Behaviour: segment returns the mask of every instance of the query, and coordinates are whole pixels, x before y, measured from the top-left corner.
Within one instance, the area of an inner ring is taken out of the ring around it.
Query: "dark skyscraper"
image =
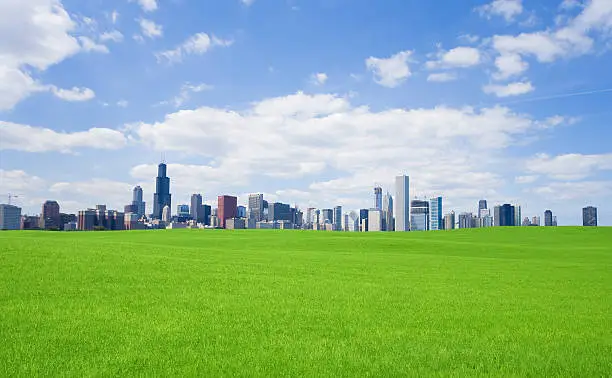
[[[597,208],[595,207],[590,206],[583,208],[583,226],[597,226]]]
[[[487,201],[485,200],[479,200],[479,210],[478,214],[480,215],[481,214],[481,210],[489,208],[487,206]]]
[[[501,206],[496,206],[494,209],[494,226],[515,226],[515,207],[509,204],[505,204]]]
[[[133,204],[136,208],[136,212],[135,210],[134,213],[138,214],[138,217],[142,217],[145,213],[145,207],[146,205],[144,201],[143,203],[143,191],[141,187],[140,186],[136,186],[133,190],[133,195],[132,206]]]
[[[158,175],[156,179],[156,191],[154,195],[154,204],[153,217],[158,219],[162,219],[162,212],[164,207],[167,206],[171,209],[170,179],[166,174],[166,164],[160,163],[158,167]]]
[[[553,226],[553,215],[551,210],[546,210],[544,214],[544,226]]]
[[[237,197],[225,195],[221,196],[218,196],[218,216],[221,228],[225,228],[227,219],[235,218],[237,214]]]
[[[360,227],[362,227],[361,231],[364,232],[368,231],[368,209],[360,209],[359,216],[359,221]],[[365,223],[364,221],[365,219]]]
[[[202,198],[201,194],[192,194],[191,198],[190,211],[191,218],[197,222],[202,222],[203,220],[203,214],[200,214],[203,212],[202,207]]]
[[[49,229],[61,229],[60,206],[56,201],[49,200],[44,203],[42,207],[42,211],[40,219],[40,228],[48,230]]]
[[[375,200],[375,209],[380,210],[382,210],[382,188],[378,187],[376,187],[374,188]]]

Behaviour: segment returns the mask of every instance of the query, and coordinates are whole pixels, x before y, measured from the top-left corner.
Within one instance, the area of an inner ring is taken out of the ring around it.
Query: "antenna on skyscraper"
[[[165,154],[163,151],[161,154],[161,163],[165,164],[166,162],[165,158]]]

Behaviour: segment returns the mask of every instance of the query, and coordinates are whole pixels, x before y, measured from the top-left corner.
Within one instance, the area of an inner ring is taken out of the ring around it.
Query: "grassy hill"
[[[212,231],[190,230],[81,233],[26,232],[0,232],[0,375],[233,375],[321,375],[454,375],[611,376],[612,368],[612,228],[533,228],[501,228],[420,233],[344,233],[258,230],[246,231]]]

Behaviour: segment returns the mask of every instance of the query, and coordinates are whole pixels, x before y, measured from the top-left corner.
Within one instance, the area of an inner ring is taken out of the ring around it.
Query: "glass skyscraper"
[[[413,200],[411,203],[411,216],[410,231],[425,231],[429,230],[429,202],[424,200]]]
[[[409,176],[403,175],[401,176],[396,176],[395,181],[395,188],[396,192],[395,203],[395,231],[410,231],[410,209],[409,186]]]
[[[158,167],[158,175],[156,179],[156,191],[154,195],[154,204],[153,217],[158,219],[162,219],[162,213],[165,206],[167,206],[171,209],[170,179],[167,175],[167,168],[165,163],[160,163]]]
[[[430,230],[440,230],[444,228],[443,217],[442,201],[442,197],[438,197],[430,199]]]

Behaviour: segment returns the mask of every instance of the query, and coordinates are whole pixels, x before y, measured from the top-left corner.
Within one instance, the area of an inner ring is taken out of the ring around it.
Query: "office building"
[[[246,218],[247,216],[247,208],[244,206],[240,206],[242,205],[238,206],[237,207],[237,217],[240,218]]]
[[[359,219],[360,231],[363,232],[367,232],[368,230],[368,216],[369,210],[367,209],[360,209],[359,214]]]
[[[383,231],[383,227],[382,229],[383,223],[383,217],[382,210],[380,209],[369,209],[368,213],[368,217],[367,219],[368,223],[367,227],[369,232],[376,232]]]
[[[544,213],[544,226],[550,227],[553,226],[553,215],[551,210],[546,210]]]
[[[158,175],[156,179],[156,191],[154,194],[154,201],[153,218],[159,219],[163,218],[162,217],[163,210],[167,205],[170,210],[171,206],[170,179],[167,175],[167,169],[166,164],[160,163],[158,166]]]
[[[393,231],[394,227],[393,206],[393,198],[388,192],[383,198],[383,231]]]
[[[161,220],[166,223],[170,223],[171,221],[171,212],[170,207],[169,205],[165,205],[162,210],[162,215]]]
[[[61,227],[60,208],[59,204],[55,201],[48,200],[43,204],[42,209],[40,220],[40,228],[46,230],[55,229],[59,230]]]
[[[451,212],[445,215],[444,218],[444,229],[446,230],[450,230],[455,229],[455,213],[456,212],[452,211]]]
[[[203,223],[204,219],[204,214],[201,213],[203,212],[202,205],[202,198],[201,194],[196,193],[191,195],[190,204],[190,213],[191,219],[195,220],[196,222]]]
[[[557,222],[557,217],[555,216],[553,216],[552,225],[556,227],[558,225]]]
[[[459,229],[463,229],[474,228],[473,214],[471,213],[463,212],[465,213],[461,213],[458,215],[458,219]]]
[[[380,210],[382,210],[382,188],[380,187],[376,187],[374,188],[375,202],[375,209]]]
[[[487,201],[483,199],[481,200],[479,200],[478,208],[479,212],[477,213],[480,215],[482,210],[486,210],[488,211]]]
[[[522,222],[522,226],[531,226],[531,220],[527,217],[525,217]]]
[[[138,210],[138,209],[137,205],[133,204],[129,204],[131,205],[125,205],[124,208],[124,213],[132,213],[137,214]]]
[[[186,218],[190,217],[190,210],[189,205],[185,204],[179,204],[181,205],[177,205],[177,216],[182,218]]]
[[[411,216],[410,229],[412,231],[425,231],[429,230],[429,202],[425,200],[411,200],[410,212]]]
[[[0,230],[21,230],[21,208],[13,205],[4,204],[0,204]]]
[[[333,210],[333,220],[334,230],[339,231],[343,230],[342,229],[342,206],[335,206]]]
[[[83,231],[89,231],[93,230],[96,225],[98,211],[94,209],[89,209],[87,210],[83,210],[78,212],[78,216],[77,229]]]
[[[439,230],[444,229],[442,201],[442,197],[437,197],[430,199],[430,230]]]
[[[321,212],[321,223],[324,224],[333,224],[333,210],[331,209],[322,209]]]
[[[493,217],[492,217],[488,214],[487,215],[481,216],[480,219],[480,227],[492,227],[493,225]],[[486,211],[488,212],[488,210]]]
[[[268,212],[267,221],[284,221],[293,222],[294,212],[289,204],[286,204],[278,202],[275,202],[268,205]]]
[[[21,217],[21,229],[24,230],[36,230],[40,229],[40,217],[38,216],[31,216],[25,215]]]
[[[521,224],[521,206],[519,205],[514,205],[514,221],[512,225],[513,226],[517,226]]]
[[[503,226],[501,227],[508,226],[515,226],[515,207],[509,204],[505,204],[501,206],[495,206],[494,211],[494,224],[496,227]]]
[[[146,204],[143,200],[143,191],[141,187],[140,186],[136,186],[133,190],[133,194],[132,205],[136,206],[136,210],[135,212],[138,216],[139,219],[145,215]]]
[[[395,231],[399,231],[402,232],[410,230],[410,207],[409,184],[409,176],[402,175],[400,176],[396,176],[395,181],[395,188],[396,192],[395,201]]]
[[[264,219],[264,201],[263,194],[250,194],[248,198],[248,216],[258,222]]]
[[[226,228],[226,220],[228,219],[235,218],[237,214],[237,197],[227,195],[218,196],[218,212],[219,224],[221,228]]]
[[[226,220],[226,229],[234,230],[241,229],[245,229],[246,225],[245,218],[231,218]]]
[[[597,225],[597,208],[592,206],[589,206],[582,209],[583,217],[583,226],[592,227],[598,226]]]
[[[308,207],[306,211],[305,227],[310,229],[315,222],[314,215],[316,209],[311,207]]]
[[[200,210],[198,213],[199,218],[196,222],[201,223],[207,226],[211,225],[210,221],[212,210],[210,205],[203,204],[202,206],[201,204]]]
[[[532,218],[531,225],[534,226],[539,226],[541,225],[540,221],[540,217],[538,216],[533,216]]]

